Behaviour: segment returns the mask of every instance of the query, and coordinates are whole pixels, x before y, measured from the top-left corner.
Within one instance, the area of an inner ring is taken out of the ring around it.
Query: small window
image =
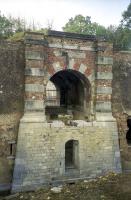
[[[15,141],[8,141],[8,146],[9,144],[8,150],[9,148],[8,153],[8,157],[6,158],[10,159],[14,159],[15,155],[16,143]]]

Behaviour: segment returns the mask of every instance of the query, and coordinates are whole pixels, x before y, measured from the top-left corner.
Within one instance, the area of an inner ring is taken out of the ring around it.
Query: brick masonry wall
[[[20,43],[10,43],[2,41],[0,41],[0,88],[0,113],[5,113],[18,112],[16,111],[22,112],[23,110],[23,105],[24,81],[24,46]]]
[[[10,188],[10,184],[12,180],[12,175],[14,163],[15,150],[16,146],[16,140],[17,138],[19,121],[22,115],[24,106],[24,51],[24,45],[20,43],[11,43],[4,41],[0,41],[0,191],[6,189],[6,190]]]
[[[96,41],[86,40],[86,41],[67,38],[51,36],[45,39],[41,34],[26,34],[26,51],[25,86],[26,97],[25,100],[25,113],[20,123],[14,172],[12,191],[28,190],[34,187],[42,184],[65,179],[74,178],[94,177],[98,175],[103,174],[108,171],[120,172],[121,170],[120,157],[117,134],[117,128],[115,120],[112,116],[111,103],[112,87],[110,86],[112,78],[112,66],[113,62],[112,51],[112,47],[109,43],[100,41],[96,44]],[[44,122],[44,118],[40,119],[44,114],[44,103],[41,94],[42,92],[44,98],[45,86],[51,77],[58,72],[66,69],[74,70],[78,72],[90,82],[90,87],[92,96],[89,109],[93,111],[94,117],[91,122],[87,122],[87,125],[80,128],[76,127],[71,127],[57,126],[61,122],[51,124]],[[79,158],[79,164],[76,175],[74,171],[66,175],[65,166],[65,146],[66,142],[73,139],[78,141],[79,145],[79,150],[78,154]],[[101,83],[101,85],[96,85],[96,83]],[[104,51],[100,49],[104,47]],[[97,113],[97,117],[95,116],[95,112]],[[95,99],[96,96],[100,98]],[[41,123],[39,119],[43,120]],[[41,80],[39,84],[38,80]]]
[[[112,44],[109,43],[104,41],[99,41],[98,39],[97,50],[98,48],[97,55],[97,79],[96,83],[97,87],[96,96],[96,112],[107,112],[111,113],[111,105],[112,87],[112,81],[113,77],[112,74],[113,56],[113,49]],[[99,119],[99,116],[98,117]]]
[[[65,38],[60,38],[52,36],[45,37],[40,34],[32,34],[27,33],[25,37],[26,39],[26,43],[25,56],[26,60],[25,75],[25,110],[27,111],[31,110],[38,111],[43,110],[43,100],[45,97],[45,88],[47,83],[52,76],[56,73],[62,70],[68,69],[77,71],[85,76],[89,79],[91,87],[91,99],[93,103],[95,96],[95,89],[94,85],[96,65],[96,52],[94,49],[95,45],[95,41],[85,40],[81,40]]]
[[[121,154],[122,160],[122,164],[123,170],[131,170],[131,153],[130,148],[127,144],[126,137],[126,133],[128,129],[127,124],[127,117],[128,117],[131,110],[131,51],[128,52],[124,51],[119,51],[121,52],[114,52],[113,58],[114,56],[113,75],[113,87],[112,104],[112,108],[114,117],[117,119],[118,128],[119,132],[119,141]]]
[[[29,91],[29,87],[32,88],[31,84],[43,84],[43,77],[39,75],[45,67],[48,69],[47,80],[60,66],[64,69],[66,61],[65,56],[62,56],[60,49],[64,46],[69,55],[69,64],[74,69],[84,70],[91,81],[94,81],[94,76],[90,76],[90,73],[95,74],[91,69],[96,69],[96,59],[95,61],[96,52],[92,52],[95,46],[94,42],[86,41],[88,42],[77,40],[58,40],[58,38],[50,38],[49,40],[50,48],[47,47],[45,41],[45,47],[38,45],[30,45],[24,50],[24,45],[16,43],[10,43],[2,41],[0,43],[0,68],[1,66],[0,75],[0,123],[0,189],[6,188],[7,190],[12,179],[12,173],[14,161],[12,159],[15,154],[15,144],[18,132],[19,120],[23,114],[24,102],[24,77],[25,57],[31,59],[26,59],[26,66],[29,68],[34,68],[33,73],[39,76],[31,76],[30,71],[26,70],[25,83],[30,84],[25,94],[25,99],[32,99],[35,95],[36,100],[43,100],[43,93],[39,92]],[[106,94],[97,94],[96,100],[100,101],[112,101],[113,114],[117,119],[119,131],[119,137],[122,158],[123,168],[131,169],[130,160],[130,153],[125,140],[125,136],[127,127],[126,124],[127,114],[124,114],[123,107],[130,111],[131,106],[130,103],[130,96],[131,92],[130,87],[130,76],[131,56],[130,52],[115,52],[113,55],[114,60],[113,71],[113,85],[111,80],[96,79],[96,83],[99,88],[105,86],[108,88],[112,86],[112,96],[102,89]],[[111,72],[111,64],[107,63],[107,58],[104,59],[105,65],[101,64],[100,61],[98,67],[98,72],[103,73]],[[108,51],[99,52],[99,57],[112,57],[112,52],[110,52],[108,47]],[[29,51],[43,52],[44,49],[44,60],[42,54],[34,53],[36,60],[32,59],[30,54],[25,53]],[[38,40],[44,36],[36,35],[34,37]],[[13,146],[12,154],[10,157],[11,143]],[[88,62],[87,68],[85,69],[86,62]],[[95,100],[95,94],[91,99]],[[103,46],[104,42],[98,45]],[[57,46],[59,42],[61,46]],[[83,65],[80,67],[81,62]],[[128,86],[128,92],[127,89],[127,84]]]

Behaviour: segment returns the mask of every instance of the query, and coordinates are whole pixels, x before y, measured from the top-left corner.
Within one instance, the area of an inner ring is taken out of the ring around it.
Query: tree
[[[5,16],[1,14],[1,11],[0,14],[0,38],[6,39],[12,36],[16,33],[23,32],[26,30],[26,24],[24,20],[18,17],[19,18],[13,18],[12,16],[6,17]]]
[[[124,11],[124,13],[122,15],[123,19],[121,21],[122,26],[127,28],[131,29],[131,3],[130,3],[126,11]]]
[[[16,33],[23,32],[26,30],[26,24],[25,20],[19,17],[17,18],[15,18],[11,16],[10,16],[7,18],[8,20],[12,25],[12,35]]]
[[[113,34],[113,35],[112,39],[111,36],[109,39],[112,43],[113,41],[114,47],[115,49],[122,50],[129,50],[131,48],[130,44],[131,46],[131,32],[128,28],[124,28],[120,26],[119,26]]]
[[[101,25],[97,24],[99,23],[94,22],[93,24],[92,22],[92,27],[93,35],[101,36],[102,35],[106,35],[107,33],[107,31],[105,27]]]
[[[105,27],[100,25],[96,23],[92,23],[91,21],[91,17],[87,16],[85,17],[81,15],[77,15],[73,18],[70,18],[68,22],[67,22],[63,28],[64,31],[67,32],[71,32],[83,34],[98,35],[100,35],[104,33],[105,35],[106,31]]]
[[[83,34],[89,34],[99,36],[105,36],[108,40],[114,44],[114,48],[116,49],[120,49],[127,50],[131,49],[131,2],[128,7],[127,11],[124,12],[122,16],[123,18],[122,22],[118,27],[116,26],[111,25],[107,28],[95,22],[92,23],[91,21],[91,17],[87,16],[85,17],[81,15],[77,15],[73,18],[69,19],[69,20],[65,25],[63,28],[63,30],[67,32],[71,32]]]
[[[23,32],[28,31],[36,31],[37,29],[35,24],[34,21],[32,23],[28,24],[26,22],[23,18],[17,17],[19,18],[15,18],[11,16],[5,17],[5,16],[1,14],[1,11],[0,13],[0,39],[7,39],[16,40],[14,39],[19,40],[22,36],[23,38]]]
[[[13,25],[11,21],[10,23],[10,20],[3,15],[2,15],[0,11],[0,38],[5,38],[3,39],[7,38],[13,34]]]
[[[118,46],[122,49],[129,50],[131,49],[131,3],[130,3],[127,8],[127,10],[123,12],[122,17],[121,23],[120,24],[117,29],[115,33],[115,38],[114,45]]]

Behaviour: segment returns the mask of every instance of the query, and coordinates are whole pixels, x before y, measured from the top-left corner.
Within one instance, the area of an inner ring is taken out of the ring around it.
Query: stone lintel
[[[113,74],[110,72],[97,72],[97,79],[110,80],[114,79],[113,78]]]
[[[42,100],[25,100],[25,111],[38,111],[36,110],[41,111],[44,109],[43,102]]]
[[[54,48],[63,48],[62,44],[56,43],[49,43],[49,47]]]
[[[105,122],[105,121],[109,122],[112,121],[110,122],[115,121],[116,123],[116,119],[112,116],[112,112],[96,112],[96,121],[99,122]],[[92,122],[94,123],[96,122]],[[94,124],[94,125],[95,125],[96,124]]]
[[[81,45],[81,47],[78,45],[68,45],[64,44],[64,46],[61,42],[61,44],[56,43],[52,43],[52,45],[50,42],[49,47],[54,48],[70,49],[76,50],[89,51],[94,51],[94,49],[92,46],[82,47]]]
[[[25,68],[25,75],[32,76],[44,76],[45,75],[44,70],[45,69],[37,68]]]
[[[82,52],[74,52],[70,51],[69,53],[68,51],[68,56],[71,58],[86,58],[86,53]]]
[[[95,50],[92,46],[88,46],[86,47],[80,47],[80,50],[87,51],[95,51]]]
[[[113,58],[111,57],[106,57],[98,56],[98,59],[97,64],[104,65],[112,65],[113,63]]]
[[[26,51],[25,53],[25,57],[26,59],[30,59],[33,60],[31,59],[36,60],[44,60],[44,56],[43,52],[37,51]]]
[[[44,86],[40,84],[25,84],[25,91],[28,92],[44,92]]]
[[[43,60],[26,60],[26,68],[43,68],[45,66]]]
[[[102,87],[98,86],[97,89],[97,94],[112,94],[112,88],[110,87]]]
[[[48,45],[48,41],[44,39],[38,40],[40,39],[25,39],[25,43],[27,44],[36,45],[41,45],[47,47]]]
[[[102,101],[97,101],[96,104],[96,111],[101,112],[105,112],[103,111],[107,112],[111,112],[111,102],[109,101],[106,102]]]

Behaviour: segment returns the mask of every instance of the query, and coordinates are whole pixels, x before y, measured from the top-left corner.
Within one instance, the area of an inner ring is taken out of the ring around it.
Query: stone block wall
[[[95,105],[97,105],[97,111],[102,111],[104,114],[104,118],[101,112],[97,112],[97,118],[101,121],[105,120],[105,118],[109,120],[112,119],[112,114],[110,111],[112,108],[113,115],[117,120],[120,146],[123,169],[129,170],[131,169],[130,152],[130,148],[127,144],[125,138],[127,128],[126,121],[131,108],[130,101],[130,96],[131,92],[130,88],[130,75],[131,59],[130,52],[112,52],[112,45],[108,43],[108,48],[106,48],[106,42],[99,41],[98,43],[94,41],[74,39],[69,39],[54,37],[49,37],[47,42],[47,38],[42,34],[27,34],[25,39],[26,45],[19,43],[12,43],[0,41],[0,113],[0,190],[9,189],[11,185],[17,137],[20,118],[22,117],[24,109],[24,97],[27,102],[25,105],[25,111],[43,111],[43,103],[45,87],[44,87],[50,77],[59,70],[64,69],[69,67],[86,74],[92,86],[91,90],[92,96],[91,95],[92,114],[95,113]],[[50,149],[48,156],[53,152],[53,156],[57,152],[53,136],[57,138],[58,137],[57,132],[61,135],[60,131],[55,128],[51,127],[47,124],[44,132],[36,133],[37,127],[34,131],[35,133],[32,139],[35,142],[32,144],[38,144],[38,136],[43,137],[42,141],[46,141],[47,136],[46,133],[50,130],[52,135],[51,144],[46,146]],[[104,137],[105,143],[109,149],[110,155],[115,155],[115,162],[118,162],[119,158],[119,152],[113,148],[118,147],[117,141],[117,136],[113,136],[116,140],[112,142],[108,139],[112,137],[112,133],[110,132],[106,143],[105,138],[102,134],[109,131],[107,128],[100,128],[97,125],[93,132],[98,136],[97,130],[101,131],[100,137]],[[88,143],[88,139],[97,143],[92,132],[86,135],[86,132],[77,137],[82,145],[83,143],[83,137],[87,138],[86,144]],[[66,130],[70,136],[70,138],[75,138],[74,135],[78,135],[79,130],[78,127],[73,129],[71,134],[67,126],[63,129]],[[56,167],[56,172],[49,172],[51,178],[55,178],[64,167],[58,168],[57,162]],[[63,146],[59,147],[59,151],[63,149],[65,143],[69,138],[61,137]],[[35,121],[44,123],[45,119],[43,116],[36,117]],[[30,155],[31,155],[30,144],[26,145]],[[34,120],[36,114],[30,116],[30,121]],[[58,154],[56,159],[60,160],[60,155]],[[24,184],[28,184],[28,178],[26,179]],[[55,149],[51,149],[50,145],[55,146]],[[38,179],[37,183],[39,182],[38,173],[35,178]],[[30,122],[28,117],[24,120]],[[30,138],[33,133],[33,131],[28,136]],[[24,141],[22,145],[21,149],[24,148]],[[92,147],[90,148],[94,149],[93,143],[91,143]],[[98,151],[100,147],[98,143],[97,149]],[[30,172],[28,172],[28,177],[30,177]],[[35,175],[35,166],[33,169]],[[91,132],[92,126],[89,127]],[[112,66],[112,61],[114,62],[113,67]],[[87,147],[83,147],[88,151]],[[113,77],[111,72],[113,70]],[[24,170],[22,167],[22,173]],[[96,172],[98,169],[94,169]]]
[[[35,188],[43,184],[48,184],[59,181],[65,181],[70,179],[81,178],[86,178],[84,177],[93,178],[103,174],[109,171],[121,172],[120,157],[118,142],[117,127],[115,122],[109,122],[103,123],[97,122],[91,123],[87,123],[78,127],[72,126],[66,126],[60,123],[53,124],[45,123],[34,123],[28,122],[28,126],[24,119],[21,121],[20,128],[18,138],[18,144],[17,156],[15,164],[15,171],[13,181],[13,191],[30,190]],[[78,151],[78,155],[79,163],[78,168],[70,173],[65,171],[65,143],[70,140],[77,140],[79,145]]]
[[[131,154],[130,147],[127,143],[126,138],[126,134],[128,129],[127,124],[127,119],[131,114],[131,51],[121,51],[117,52],[114,52],[113,58],[114,56],[113,75],[113,89],[112,102],[112,106],[113,114],[117,121],[119,133],[119,140],[121,155],[122,163],[122,167],[124,171],[130,171],[131,169]]]
[[[24,115],[20,122],[14,171],[12,191],[29,190],[42,184],[46,184],[55,181],[60,181],[72,178],[94,177],[109,171],[121,172],[121,170],[119,146],[118,145],[117,129],[116,122],[112,115],[111,103],[112,87],[112,70],[113,60],[112,45],[104,41],[97,41],[95,37],[85,38],[82,35],[77,38],[77,34],[69,37],[69,35],[65,33],[63,37],[61,32],[50,32],[47,38],[43,34],[33,33],[26,33],[26,42],[25,53],[26,57],[25,78],[25,106]],[[91,99],[85,99],[86,102],[90,101],[89,107],[90,111],[89,115],[93,114],[93,118],[89,117],[90,120],[87,124],[80,127],[62,126],[64,127],[58,126],[56,129],[56,123],[50,124],[46,122],[45,110],[46,102],[45,88],[49,79],[58,72],[63,71],[63,75],[66,70],[71,70],[80,73],[90,84],[91,95]],[[69,140],[74,140],[78,142],[79,145],[77,155],[77,159],[79,163],[76,170],[69,171],[66,174],[65,155],[65,145]]]
[[[0,114],[6,113],[17,112],[17,111],[22,112],[23,110],[23,103],[24,83],[24,68],[25,64],[24,53],[24,45],[20,43],[11,43],[4,41],[0,41],[0,69],[1,67],[0,74]]]
[[[96,112],[98,112],[111,113],[112,111],[111,105],[112,87],[112,82],[113,76],[112,71],[113,59],[112,44],[102,41],[98,41],[98,50],[97,57],[98,55],[97,64],[97,81],[96,86],[97,84],[96,99]]]
[[[0,191],[2,190],[6,190],[10,189],[12,178],[12,177],[16,147],[17,137],[18,131],[19,121],[23,113],[24,107],[24,45],[20,43],[11,43],[4,41],[0,41]]]

